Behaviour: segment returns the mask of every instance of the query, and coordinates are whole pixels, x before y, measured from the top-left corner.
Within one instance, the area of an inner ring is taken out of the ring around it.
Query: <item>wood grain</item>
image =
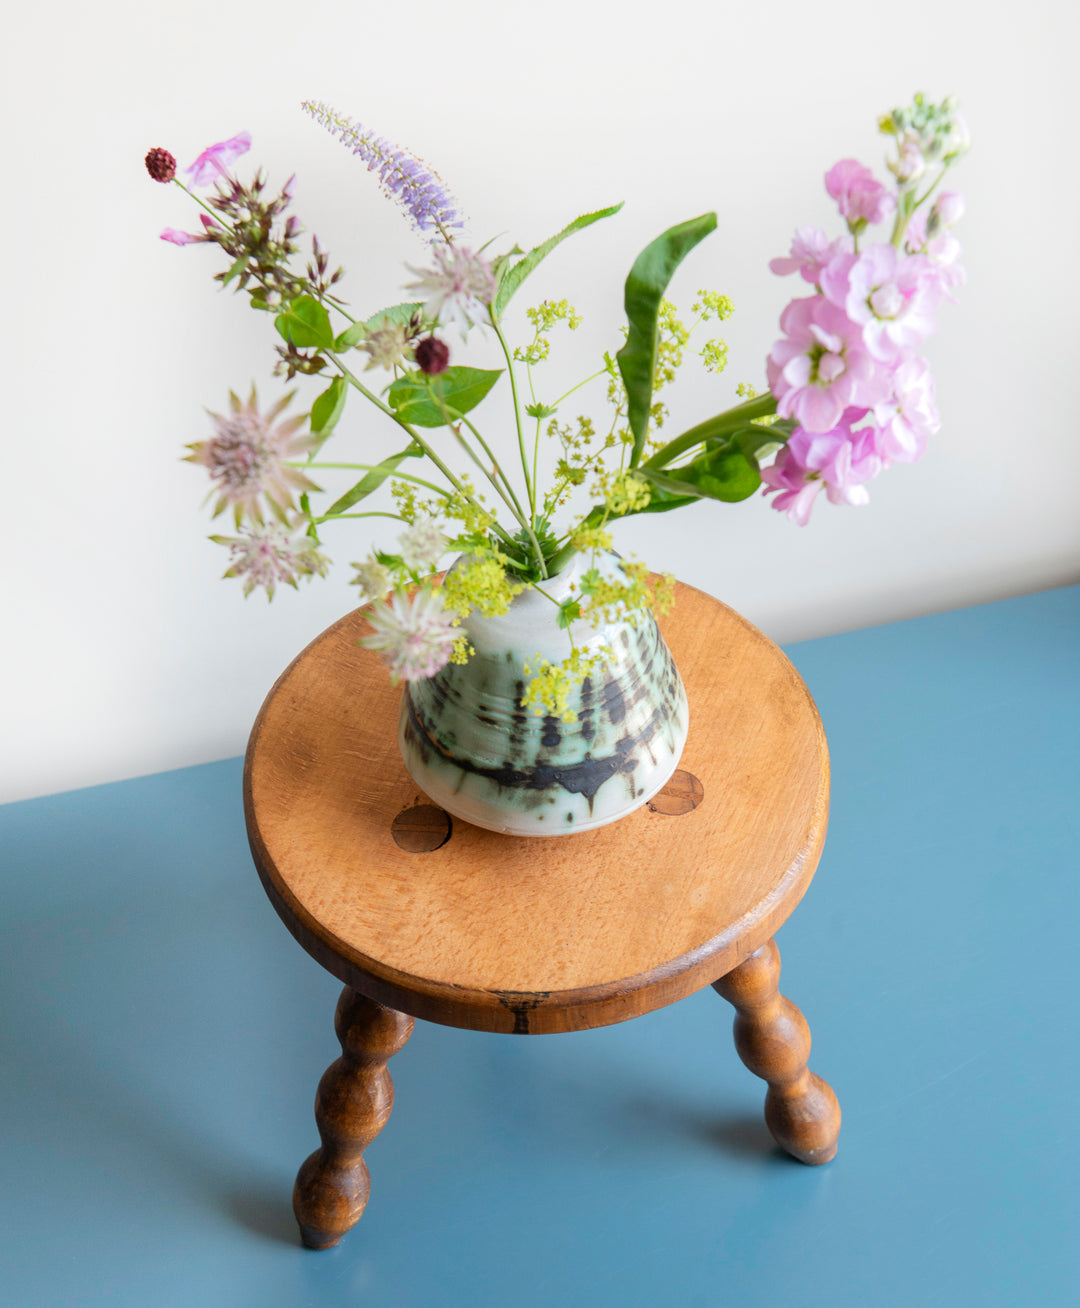
[[[769,1084],[765,1104],[765,1121],[776,1142],[797,1160],[812,1165],[827,1163],[836,1155],[842,1113],[832,1087],[807,1069],[811,1043],[808,1024],[799,1009],[779,992],[780,956],[775,942],[770,940],[729,974],[713,983],[715,989],[736,1008],[734,1031],[736,1050],[746,1067]]]
[[[828,761],[824,733],[807,689],[783,653],[734,611],[690,587],[678,586],[673,614],[661,625],[688,688],[692,727],[681,767],[701,783],[701,803],[677,817],[644,809],[607,827],[554,840],[501,836],[455,820],[451,837],[438,849],[416,852],[399,847],[390,830],[397,814],[430,803],[405,773],[396,743],[399,696],[374,655],[355,646],[367,627],[359,612],[347,615],[313,642],[282,675],[260,712],[252,733],[245,768],[245,804],[252,852],[264,886],[284,922],[307,950],[342,981],[396,1010],[446,1024],[492,1031],[543,1033],[605,1025],[660,1007],[715,981],[768,941],[794,908],[814,873],[825,837],[828,803]]]
[[[321,1079],[316,1096],[315,1115],[322,1145],[300,1167],[294,1189],[293,1204],[304,1245],[317,1250],[332,1247],[361,1218],[369,1196],[371,1179],[362,1153],[385,1125],[393,1105],[393,1084],[385,1063],[404,1046],[413,1028],[414,1019],[381,1006],[346,986],[336,1009],[335,1026],[343,1055],[331,1065]]]

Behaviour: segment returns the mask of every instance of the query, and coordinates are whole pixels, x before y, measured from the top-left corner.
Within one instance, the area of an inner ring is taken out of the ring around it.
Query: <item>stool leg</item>
[[[769,1083],[765,1103],[765,1121],[775,1141],[803,1164],[825,1164],[835,1156],[841,1121],[840,1107],[831,1087],[807,1069],[811,1040],[808,1024],[799,1009],[779,992],[780,954],[772,939],[725,976],[712,984],[715,990],[735,1007],[734,1036],[737,1053],[749,1070]]]
[[[315,1117],[322,1144],[301,1166],[294,1187],[293,1204],[304,1245],[317,1250],[332,1247],[358,1222],[365,1208],[370,1190],[369,1172],[362,1153],[387,1123],[393,1103],[393,1085],[386,1063],[408,1041],[415,1019],[378,1004],[346,986],[336,1007],[335,1028],[343,1053],[324,1073],[316,1094]]]

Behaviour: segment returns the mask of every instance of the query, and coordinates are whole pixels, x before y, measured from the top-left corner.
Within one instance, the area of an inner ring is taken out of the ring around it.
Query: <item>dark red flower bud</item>
[[[155,148],[149,151],[145,157],[145,165],[151,177],[158,182],[167,183],[175,178],[176,168],[176,161],[173,155],[165,149]]]
[[[415,348],[415,360],[421,371],[428,375],[436,375],[444,371],[449,363],[450,352],[448,347],[445,343],[434,336],[430,336],[421,341]]]

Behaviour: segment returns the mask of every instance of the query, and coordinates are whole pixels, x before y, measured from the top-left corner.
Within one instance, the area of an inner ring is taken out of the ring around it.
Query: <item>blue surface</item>
[[[1077,982],[1080,586],[797,645],[790,651],[819,703],[831,743],[835,794],[826,856],[807,898],[781,933],[785,990],[806,1012],[814,1034],[812,1066],[835,1085],[846,1116],[836,1163],[805,1169],[775,1150],[761,1120],[762,1088],[732,1052],[729,1008],[708,989],[660,1013],[599,1031],[529,1040],[421,1025],[392,1065],[398,1096],[391,1124],[368,1151],[374,1192],[363,1222],[335,1251],[311,1254],[297,1245],[289,1203],[295,1167],[317,1143],[311,1111],[316,1080],[338,1051],[330,1019],[339,987],[290,939],[265,900],[245,847],[237,760],[0,808],[3,869],[0,1300],[5,1305],[271,1306],[704,1305],[781,1303],[812,1308],[1015,1307],[1080,1303]]]

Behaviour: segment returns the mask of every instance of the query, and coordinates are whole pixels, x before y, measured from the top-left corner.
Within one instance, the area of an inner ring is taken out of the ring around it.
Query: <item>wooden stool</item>
[[[369,629],[358,611],[323,632],[287,669],[269,695],[253,728],[245,766],[245,806],[252,853],[268,897],[298,942],[345,985],[335,1019],[342,1052],[320,1081],[315,1110],[322,1146],[300,1168],[293,1200],[303,1240],[310,1248],[331,1247],[358,1221],[370,1191],[363,1151],[389,1117],[394,1092],[386,1061],[406,1043],[416,1018],[469,1029],[528,1034],[563,1032],[619,1022],[670,1004],[709,984],[735,1007],[735,1047],[748,1069],[768,1082],[765,1119],[779,1145],[806,1164],[827,1163],[835,1154],[841,1114],[831,1087],[807,1070],[810,1034],[801,1012],[777,991],[781,961],[772,937],[802,897],[815,871],[826,833],[829,762],[823,728],[805,685],[781,651],[733,611],[700,592],[681,585],[664,632],[688,689],[692,727],[680,770],[661,794],[634,815],[595,831],[544,839],[506,837],[453,820],[419,793],[396,748],[399,697],[378,660],[354,642]]]

